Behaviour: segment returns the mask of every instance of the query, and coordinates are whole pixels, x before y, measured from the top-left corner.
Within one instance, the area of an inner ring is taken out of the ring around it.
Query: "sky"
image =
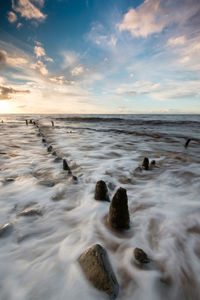
[[[200,0],[194,0],[62,0],[0,0],[0,113],[79,113],[86,114],[97,113],[108,114],[155,113],[200,113]]]

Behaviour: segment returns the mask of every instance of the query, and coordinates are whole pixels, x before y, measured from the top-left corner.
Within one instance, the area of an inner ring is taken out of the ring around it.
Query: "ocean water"
[[[200,174],[200,115],[194,115],[1,115],[0,136],[0,226],[9,222],[13,224],[11,231],[5,236],[0,236],[0,300],[7,300],[93,300],[108,299],[106,294],[97,290],[88,283],[77,261],[82,252],[92,245],[98,243],[106,249],[121,290],[117,299],[124,300],[134,299],[141,300],[200,300],[200,294]],[[111,229],[106,222],[110,203],[93,200],[95,185],[98,180],[103,180],[108,184],[110,199],[120,186],[127,190],[131,227],[126,232],[118,232]],[[55,157],[46,150],[51,144],[57,155],[67,160],[73,174],[78,177],[78,182],[73,181],[71,176],[62,169],[62,161],[55,162]],[[133,258],[133,250],[137,247],[143,249],[151,259],[151,263],[144,266],[137,265]],[[152,170],[139,172],[135,170],[141,165],[144,156],[156,161],[156,167]],[[30,216],[17,216],[25,208],[32,208],[40,210],[42,215]],[[30,123],[27,127],[24,119],[38,120],[38,128]],[[192,139],[188,147],[183,147],[188,138]],[[39,132],[45,136],[47,144],[43,143]],[[55,126],[50,126],[53,119]]]

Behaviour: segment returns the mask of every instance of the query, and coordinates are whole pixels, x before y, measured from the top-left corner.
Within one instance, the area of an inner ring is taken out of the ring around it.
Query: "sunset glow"
[[[1,2],[0,35],[0,101],[8,101],[8,104],[1,104],[1,113],[9,112],[36,113],[170,113],[200,113],[200,41],[199,28],[200,2],[195,0],[166,1],[162,0],[134,1],[129,0],[123,1],[90,0],[76,1],[72,0],[48,1],[14,0]]]

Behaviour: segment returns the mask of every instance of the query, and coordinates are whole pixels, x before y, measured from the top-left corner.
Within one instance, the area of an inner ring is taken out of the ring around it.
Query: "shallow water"
[[[196,300],[200,299],[200,217],[200,183],[199,179],[200,173],[200,117],[196,115],[147,115],[90,116],[60,115],[47,116],[41,115],[27,116],[3,115],[4,123],[0,123],[0,199],[1,203],[0,216],[0,226],[10,221],[13,225],[12,231],[4,237],[0,237],[0,300],[71,299],[107,299],[106,294],[99,292],[88,283],[80,269],[77,259],[85,249],[97,242],[105,247],[121,288],[118,299],[157,300]],[[131,223],[131,227],[127,232],[121,233],[111,230],[106,223],[106,218],[109,208],[109,202],[94,201],[94,190],[96,182],[101,179],[107,182],[111,199],[118,187],[123,187],[127,190]],[[66,158],[73,174],[79,178],[77,184],[62,168],[62,161],[55,162],[55,156],[47,152],[47,145],[52,145],[58,156]],[[151,263],[143,267],[138,266],[133,259],[133,251],[135,247],[142,248],[151,258]],[[150,171],[135,172],[145,156],[156,161],[157,167]],[[28,216],[17,216],[25,208],[39,209],[42,215]],[[39,128],[30,124],[26,127],[25,120],[29,118],[39,120]],[[183,147],[187,138],[192,138],[188,148]],[[47,144],[42,143],[42,136],[38,136],[39,130],[47,140]],[[55,126],[51,127],[51,120],[54,120]]]

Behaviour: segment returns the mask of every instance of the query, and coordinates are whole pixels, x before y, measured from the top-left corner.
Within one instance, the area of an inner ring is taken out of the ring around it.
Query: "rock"
[[[114,299],[117,297],[119,290],[119,285],[118,283],[115,275],[110,264],[106,251],[101,245],[97,244],[91,247],[85,251],[83,253],[79,258],[78,260],[85,275],[89,282],[95,287],[101,291],[103,291],[109,295],[110,299]]]
[[[33,123],[31,118],[29,122],[31,125]]]
[[[63,161],[63,170],[67,170],[70,174],[71,172],[70,167],[69,167],[67,162],[64,158]]]
[[[143,171],[141,167],[136,167],[138,168],[135,168],[134,172],[139,173],[141,173]]]
[[[51,121],[52,125],[53,128],[54,126],[54,121]]]
[[[45,181],[39,181],[38,184],[48,187],[52,187],[56,184],[52,181],[47,181],[43,180]]]
[[[10,183],[15,181],[15,179],[13,178],[7,178],[3,181],[6,183]]]
[[[101,180],[96,183],[95,192],[95,197],[94,195],[95,200],[99,200],[108,201],[108,202],[110,201],[108,193],[108,191],[106,183],[102,180]]]
[[[111,183],[113,182],[108,182],[107,185],[110,190],[114,191],[115,187],[116,188],[115,184]]]
[[[63,159],[59,157],[56,157],[54,161],[55,163],[56,161],[56,163],[61,161]]]
[[[143,160],[142,167],[144,170],[149,170],[149,160],[146,156]]]
[[[150,261],[150,260],[147,255],[143,250],[139,248],[135,248],[133,252],[134,254],[135,259],[140,263],[149,263]]]
[[[53,148],[50,144],[50,146],[48,146],[47,151],[50,152],[54,149]]]
[[[0,227],[0,238],[3,237],[5,237],[10,234],[13,228],[13,225],[11,223],[7,223],[3,225]]]
[[[26,121],[26,125],[28,126],[28,120],[24,120]]]
[[[191,140],[192,139],[187,139],[186,143],[185,143],[184,147],[187,148]]]
[[[42,212],[38,209],[25,209],[17,215],[18,217],[21,216],[41,216],[42,214]]]
[[[52,154],[53,156],[57,156],[57,155],[56,151],[53,151]]]
[[[156,161],[154,160],[152,160],[150,164],[149,169],[152,169],[156,167]]]
[[[74,183],[78,183],[78,179],[76,175],[75,177],[73,174],[72,179],[73,184]]]
[[[120,187],[115,194],[111,202],[109,212],[108,221],[110,225],[114,228],[119,229],[128,229],[130,226],[130,220],[128,206],[128,200],[127,196],[126,191],[125,189]]]
[[[45,143],[46,143],[46,139],[44,138],[42,138],[42,142]]]

